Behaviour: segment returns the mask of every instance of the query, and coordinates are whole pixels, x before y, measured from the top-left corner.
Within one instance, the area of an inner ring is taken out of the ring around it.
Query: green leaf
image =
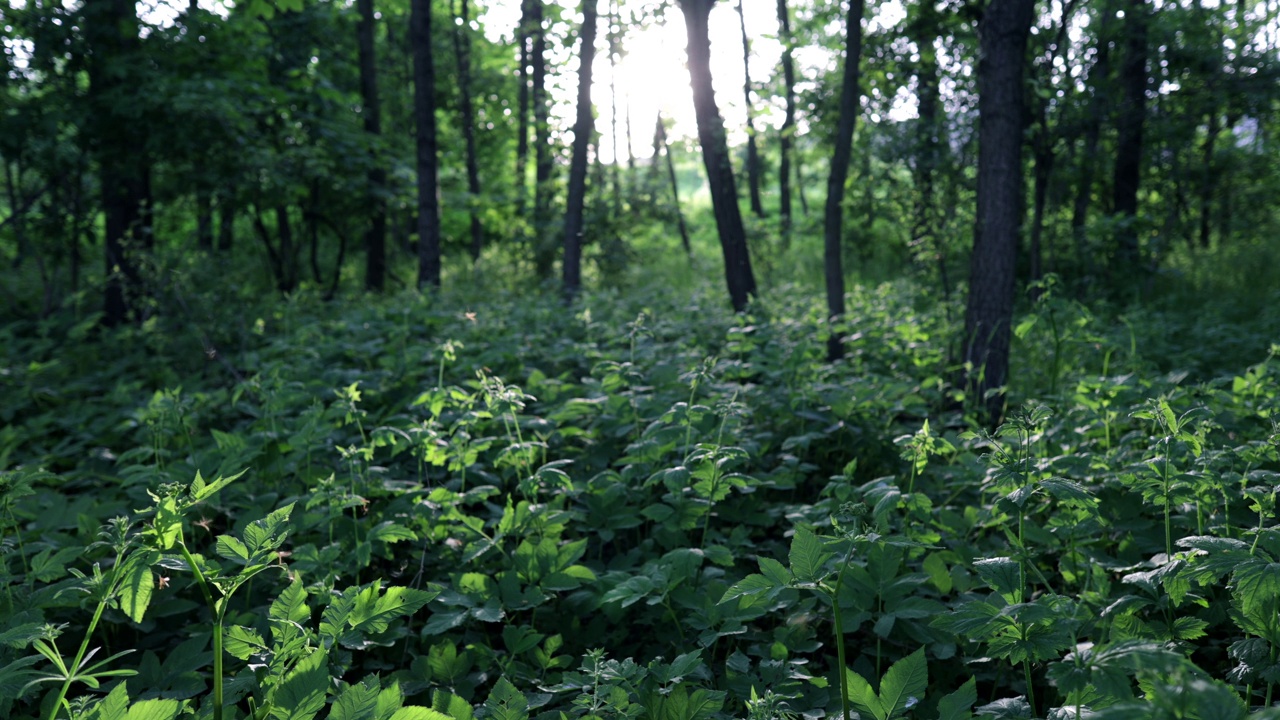
[[[224,640],[224,647],[225,651],[240,660],[247,660],[255,654],[263,652],[269,649],[260,633],[255,630],[241,626],[233,625],[227,629]]]
[[[969,720],[972,716],[971,709],[977,698],[975,678],[971,677],[957,690],[943,697],[938,704],[939,720]]]
[[[126,714],[129,701],[126,683],[120,681],[109,694],[100,701],[84,716],[82,720],[126,720]]]
[[[210,483],[206,483],[198,470],[191,486],[190,493],[193,502],[201,502],[221,490],[232,482],[245,474],[247,469],[228,477],[219,477]]]
[[[848,691],[848,700],[860,714],[873,717],[877,720],[886,720],[888,715],[883,706],[880,699],[869,683],[858,673],[846,668],[845,672]]]
[[[1008,602],[1015,602],[1022,589],[1022,580],[1019,563],[1008,557],[997,557],[975,561],[974,566],[980,577],[993,589],[1002,595]]]
[[[790,584],[792,578],[789,570],[779,562],[771,558],[761,557],[758,562],[761,573],[779,587],[784,587]]]
[[[385,521],[372,528],[369,532],[366,540],[388,543],[417,540],[417,536],[412,530],[391,521]]]
[[[831,553],[824,550],[822,541],[808,528],[801,526],[796,529],[792,542],[789,555],[790,570],[798,582],[813,582],[819,579],[823,564],[831,557]]]
[[[881,707],[886,711],[886,717],[893,717],[905,710],[912,699],[918,702],[924,696],[927,685],[927,664],[923,646],[915,652],[894,663],[885,674],[881,681],[879,693]]]
[[[238,539],[229,535],[222,535],[217,538],[215,550],[218,555],[226,559],[243,563],[248,561],[250,557],[249,549]]]
[[[300,623],[310,620],[311,614],[306,604],[307,592],[301,581],[296,579],[271,603],[269,614],[270,619],[278,621],[286,621]]]
[[[329,686],[329,675],[327,663],[327,651],[317,650],[299,662],[275,689],[269,695],[270,715],[277,720],[311,720],[325,705],[326,692]]]
[[[724,604],[736,599],[776,591],[781,587],[772,580],[760,574],[751,574],[728,589],[722,597],[718,604]]]
[[[120,607],[133,622],[141,623],[154,592],[154,578],[149,565],[158,559],[158,554],[150,550],[131,554],[119,570],[122,574],[119,590]]]
[[[409,706],[398,709],[392,716],[390,720],[451,720],[450,716],[430,708],[419,706]]]
[[[328,720],[380,720],[377,715],[377,702],[381,689],[375,678],[372,686],[366,681],[351,685],[345,689],[335,698],[328,716]]]
[[[528,720],[528,700],[521,692],[504,677],[498,680],[485,702],[484,706],[488,711],[490,720]]]
[[[432,707],[456,720],[473,720],[474,716],[472,706],[464,699],[451,693],[437,689],[433,691],[432,700]]]
[[[171,699],[150,699],[137,702],[129,708],[124,720],[172,720],[176,718],[182,707],[178,700]]]

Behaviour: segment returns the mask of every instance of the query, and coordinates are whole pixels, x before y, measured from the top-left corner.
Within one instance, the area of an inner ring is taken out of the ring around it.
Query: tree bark
[[[940,18],[935,4],[927,2],[918,7],[919,14],[908,30],[920,56],[916,69],[918,108],[918,118],[915,130],[915,152],[914,181],[917,191],[917,201],[914,212],[913,241],[931,246],[944,298],[949,299],[951,290],[944,243],[937,227],[938,202],[936,194],[936,176],[946,146],[943,140],[944,126],[941,120],[940,70],[934,43],[940,33]]]
[[[531,24],[533,15],[532,0],[522,0],[520,22],[517,30],[519,47],[517,139],[516,160],[516,207],[518,216],[524,217],[527,199],[527,162],[529,146],[529,115],[530,93],[528,68],[530,61]]]
[[[583,0],[582,6],[584,18],[581,31],[579,80],[566,213],[564,228],[563,287],[566,300],[577,296],[581,286],[581,259],[583,239],[583,216],[589,148],[593,127],[591,89],[597,19],[597,0]]]
[[[842,264],[843,213],[844,190],[851,157],[853,138],[860,107],[861,94],[859,84],[864,0],[850,0],[846,22],[846,47],[835,148],[828,180],[824,219],[824,269],[830,330],[827,351],[828,359],[834,361],[843,357],[843,345],[840,331],[837,326],[844,313],[844,278]]]
[[[1023,207],[1021,171],[1023,88],[1026,45],[1034,8],[1034,0],[991,0],[979,24],[980,60],[978,71],[979,95],[979,146],[976,226],[970,273],[970,290],[966,314],[964,358],[967,370],[966,387],[984,406],[988,421],[997,423],[1003,411],[1003,399],[998,392],[1007,382],[1019,228]]]
[[[1093,91],[1084,133],[1084,143],[1077,167],[1076,188],[1071,225],[1078,263],[1086,277],[1093,273],[1093,259],[1088,247],[1087,226],[1093,190],[1098,148],[1100,142],[1102,117],[1105,113],[1104,102],[1110,69],[1109,28],[1114,17],[1109,0],[1104,0],[1101,7],[1095,61],[1088,74],[1088,81]]]
[[[473,262],[479,259],[483,244],[483,230],[478,205],[481,199],[481,189],[478,166],[478,156],[475,134],[475,115],[471,93],[469,0],[460,0],[460,25],[454,25],[453,41],[458,71],[459,93],[459,105],[466,156],[466,166],[468,189],[469,228],[471,237],[470,250]]]
[[[780,28],[779,37],[783,50],[781,61],[784,81],[785,107],[785,115],[780,134],[779,192],[780,196],[779,215],[784,247],[788,247],[792,222],[792,204],[790,179],[794,137],[796,124],[795,74],[789,9],[786,0],[777,0],[777,14]]]
[[[673,204],[683,247],[686,255],[692,256],[691,244],[680,201],[678,182],[673,160],[667,140],[664,123],[660,112],[658,113],[655,131],[655,145],[654,162],[656,163],[659,149],[664,156],[672,192]]]
[[[432,45],[432,0],[411,0],[411,24],[410,31],[414,60],[414,106],[416,129],[417,163],[417,224],[419,236],[418,254],[419,264],[418,286],[438,289],[441,284],[441,243],[438,199],[438,163],[437,130],[435,114],[435,78]]]
[[[360,18],[357,29],[359,65],[364,130],[373,148],[373,164],[367,175],[368,186],[369,224],[365,234],[366,264],[365,286],[369,290],[380,293],[385,287],[387,218],[385,191],[387,176],[381,152],[377,149],[381,133],[381,112],[377,81],[377,69],[375,45],[375,23],[374,0],[356,0]]]
[[[611,0],[607,33],[610,70],[611,134],[611,148],[613,159],[611,170],[613,208],[615,217],[622,217],[622,179],[618,137],[619,133],[618,112],[617,59],[620,45],[618,35],[620,28],[616,0]]]
[[[739,18],[743,45],[744,77],[744,94],[746,118],[748,134],[747,143],[747,163],[749,194],[752,211],[757,217],[764,218],[765,214],[761,200],[761,165],[752,110],[752,87],[749,64],[750,56],[750,43],[746,28],[743,0],[738,0],[737,10]]]
[[[149,166],[145,152],[144,133],[136,119],[120,117],[117,93],[137,79],[129,77],[132,58],[140,49],[136,9],[132,0],[92,0],[83,7],[84,20],[83,31],[92,54],[89,63],[89,104],[92,109],[90,130],[97,146],[105,235],[105,269],[104,324],[116,327],[135,315],[141,292],[141,279],[132,255],[151,248],[149,208]]]
[[[708,28],[708,17],[715,0],[679,0],[686,22],[688,42],[687,53],[699,138],[724,259],[726,280],[732,305],[736,312],[744,312],[756,288],[724,130],[723,120],[715,100],[710,63],[710,42]]]
[[[1128,0],[1125,16],[1125,57],[1119,73],[1122,96],[1117,122],[1117,146],[1113,190],[1113,209],[1120,219],[1118,231],[1118,259],[1121,273],[1139,270],[1140,250],[1136,221],[1140,180],[1148,77],[1146,67],[1147,58],[1148,10],[1145,0]]]
[[[228,252],[232,249],[234,240],[234,228],[236,212],[236,200],[233,191],[226,191],[219,194],[219,232],[217,248],[220,252]]]
[[[554,159],[552,154],[548,106],[545,16],[545,0],[532,0],[533,15],[531,28],[532,38],[531,60],[533,85],[531,92],[532,111],[534,126],[535,184],[534,213],[534,264],[537,277],[543,280],[550,278],[554,261],[556,246],[550,233],[552,186],[550,182],[554,167]]]

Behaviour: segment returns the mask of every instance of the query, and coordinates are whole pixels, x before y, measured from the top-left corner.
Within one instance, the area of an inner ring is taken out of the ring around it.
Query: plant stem
[[[1027,688],[1027,698],[1032,711],[1032,717],[1035,717],[1035,710],[1036,704],[1032,680],[1030,660],[1025,658],[1023,663],[1024,671],[1024,675]]]
[[[214,622],[212,630],[213,670],[212,674],[213,688],[213,720],[223,720],[223,636],[222,632],[223,618],[213,598],[206,579],[184,543],[179,541],[178,546],[184,559],[190,567],[213,616]]]
[[[56,720],[59,709],[65,705],[65,699],[71,684],[79,669],[86,653],[94,631],[100,619],[109,599],[113,594],[115,584],[114,579],[107,592],[99,602],[74,659],[60,689],[56,700],[50,709],[47,720]],[[118,569],[121,557],[118,554],[116,564]]]

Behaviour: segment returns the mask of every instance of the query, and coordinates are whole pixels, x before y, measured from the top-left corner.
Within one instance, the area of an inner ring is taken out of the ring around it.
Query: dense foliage
[[[100,334],[96,315],[14,324],[4,330],[3,549],[0,709],[9,717],[56,717],[64,697],[73,718],[171,718],[178,714],[288,718],[566,718],[875,717],[1237,717],[1275,700],[1280,642],[1277,405],[1273,319],[1233,325],[1254,364],[1224,367],[1189,316],[1148,308],[1138,324],[1115,323],[1049,291],[1020,321],[1016,336],[1024,404],[997,433],[972,432],[971,405],[948,381],[951,326],[937,300],[908,282],[853,290],[849,315],[859,319],[842,363],[824,363],[820,309],[794,289],[764,297],[746,317],[728,314],[711,286],[687,296],[654,289],[588,296],[567,313],[558,300],[500,291],[353,303],[230,303],[221,289],[186,298],[191,316]],[[1168,373],[1149,347],[1197,370]],[[1224,323],[1226,307],[1203,310]]]

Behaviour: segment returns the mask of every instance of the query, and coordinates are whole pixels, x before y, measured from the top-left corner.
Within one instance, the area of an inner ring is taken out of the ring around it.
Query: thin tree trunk
[[[527,198],[527,162],[529,146],[529,115],[530,93],[528,68],[530,61],[531,24],[533,15],[532,0],[522,0],[520,23],[517,30],[519,47],[517,140],[516,159],[516,200],[517,216],[524,217]]]
[[[1034,9],[1034,0],[991,0],[979,25],[980,61],[978,70],[979,92],[979,137],[977,217],[970,275],[970,291],[966,314],[964,358],[967,370],[966,388],[985,408],[988,421],[997,423],[1003,411],[1003,399],[998,392],[1007,381],[1019,229],[1023,206],[1021,172],[1024,70],[1026,45]]]
[[[752,87],[749,64],[750,56],[750,43],[746,28],[743,0],[738,0],[737,11],[739,16],[743,47],[744,75],[744,95],[748,134],[747,143],[747,169],[750,200],[752,211],[757,217],[764,218],[765,214],[761,200],[761,167],[752,110]]]
[[[949,299],[951,290],[944,243],[937,227],[936,173],[941,162],[944,145],[942,139],[943,127],[939,118],[941,102],[940,91],[940,71],[934,41],[938,38],[940,19],[935,5],[927,3],[920,7],[920,15],[908,30],[920,56],[916,69],[918,108],[915,155],[914,180],[917,190],[917,203],[914,209],[913,240],[931,247],[938,270],[940,284],[944,299]],[[950,314],[950,303],[944,306]]]
[[[1042,240],[1044,220],[1048,189],[1055,157],[1051,150],[1037,144],[1035,152],[1033,175],[1034,179],[1033,196],[1033,215],[1030,236],[1030,279],[1033,283],[1038,281],[1043,277],[1042,258]]]
[[[219,212],[219,232],[217,248],[220,252],[228,252],[233,248],[235,218],[237,210],[234,191],[225,191],[220,193],[218,206]]]
[[[460,0],[460,13],[461,25],[454,25],[453,41],[458,70],[459,96],[462,130],[465,145],[468,192],[469,226],[471,238],[470,250],[473,262],[479,259],[483,244],[483,230],[478,207],[481,197],[475,130],[475,116],[471,94],[470,53],[470,25],[468,0]]]
[[[843,357],[843,345],[839,325],[844,313],[844,279],[842,263],[843,211],[844,190],[851,158],[852,144],[860,103],[861,94],[859,84],[864,0],[850,0],[846,22],[846,42],[838,126],[828,182],[824,219],[824,266],[830,333],[827,351],[828,359],[834,361]]]
[[[364,129],[374,150],[372,167],[367,172],[369,213],[369,225],[365,233],[366,267],[365,285],[368,290],[380,293],[385,287],[387,218],[385,191],[387,176],[381,152],[376,149],[381,139],[381,111],[377,81],[377,68],[375,44],[375,23],[374,0],[356,0],[360,18],[357,29],[359,64]]]
[[[789,247],[792,223],[791,168],[794,135],[796,126],[795,72],[793,54],[789,8],[786,0],[777,0],[777,14],[780,27],[779,36],[783,49],[781,61],[784,81],[785,111],[784,121],[781,129],[779,145],[780,151],[779,178],[780,210],[780,228],[783,235],[783,247]]]
[[[608,20],[609,28],[607,33],[610,68],[611,135],[611,148],[613,158],[611,172],[613,206],[615,217],[620,217],[622,213],[622,193],[621,160],[619,152],[619,140],[617,70],[617,59],[619,48],[618,34],[621,28],[619,21],[616,0],[611,0]]]
[[[1101,11],[1095,62],[1088,74],[1088,82],[1092,85],[1093,93],[1086,122],[1084,144],[1077,167],[1076,188],[1071,225],[1078,263],[1087,277],[1093,273],[1093,258],[1088,247],[1087,225],[1093,190],[1098,148],[1100,142],[1102,117],[1105,113],[1104,97],[1110,71],[1109,28],[1114,14],[1108,1],[1104,0]]]
[[[664,123],[660,112],[658,113],[655,131],[655,144],[654,161],[656,165],[659,148],[664,156],[672,192],[673,206],[677,220],[682,242],[686,255],[692,255],[691,244],[681,205],[678,182],[673,160],[667,140]]]
[[[276,229],[280,261],[280,273],[277,279],[279,292],[287,294],[297,289],[298,283],[297,252],[294,242],[287,205],[282,204],[275,207]]]
[[[1213,171],[1216,141],[1221,129],[1218,111],[1214,109],[1209,114],[1208,130],[1203,149],[1202,173],[1199,191],[1199,246],[1207,250],[1211,244],[1211,213],[1213,193],[1214,175]]]
[[[534,125],[535,185],[534,230],[534,263],[536,276],[541,280],[550,279],[557,245],[550,234],[552,185],[551,180],[554,165],[551,144],[548,103],[545,18],[545,0],[533,0],[532,48],[531,56],[533,83],[531,96]]]
[[[710,47],[708,19],[714,0],[679,0],[686,22],[688,41],[688,62],[700,143],[725,263],[726,280],[733,308],[737,312],[745,311],[750,298],[756,294],[756,288],[724,130],[723,120],[715,100],[710,63]]]
[[[211,191],[202,186],[197,189],[196,195],[197,213],[197,246],[199,250],[207,252],[213,249],[213,215]]]
[[[580,62],[576,112],[564,232],[563,290],[567,300],[577,296],[581,286],[581,257],[584,231],[583,221],[588,157],[593,125],[591,89],[597,19],[597,0],[583,0],[583,24],[581,29],[579,54]],[[613,145],[616,153],[616,134]],[[614,166],[616,172],[616,156]]]
[[[1145,0],[1128,0],[1125,16],[1125,57],[1119,74],[1122,96],[1117,122],[1117,145],[1113,192],[1113,210],[1121,218],[1118,233],[1118,252],[1121,272],[1138,271],[1140,258],[1139,238],[1136,223],[1142,158],[1148,76],[1146,68],[1147,54],[1148,9]]]
[[[410,33],[414,59],[414,103],[417,155],[417,224],[419,236],[418,254],[419,264],[418,286],[438,289],[441,284],[441,243],[438,198],[438,144],[435,111],[435,78],[432,48],[432,0],[411,0]]]

